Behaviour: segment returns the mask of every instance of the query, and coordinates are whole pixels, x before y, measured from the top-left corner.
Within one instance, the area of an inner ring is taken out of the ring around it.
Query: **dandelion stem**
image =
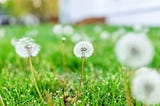
[[[63,68],[64,72],[66,72],[66,68],[65,57],[65,42],[66,41],[62,40],[62,60]]]
[[[1,104],[2,106],[6,106],[5,105],[3,101],[2,96],[0,94],[0,98]]]
[[[124,85],[125,93],[126,98],[128,105],[128,106],[132,106],[132,102],[131,97],[130,95],[128,86],[125,73],[126,71],[126,69],[124,68],[122,68],[122,77]]]
[[[50,92],[46,92],[46,96],[48,104],[48,106],[53,106],[52,98],[49,93]]]
[[[62,90],[63,96],[63,100],[65,106],[66,104],[66,98],[65,93],[65,89],[64,84]]]
[[[29,57],[29,61],[30,67],[31,72],[34,84],[38,94],[43,103],[45,103],[43,97],[42,99],[42,94],[41,94],[36,81],[33,69],[32,61],[31,57]]]
[[[146,106],[150,106],[147,104],[143,105]]]
[[[82,81],[84,69],[84,62],[85,58],[83,56],[82,58],[82,67],[80,79],[80,84],[78,90],[78,96],[80,96],[80,90],[82,85]]]

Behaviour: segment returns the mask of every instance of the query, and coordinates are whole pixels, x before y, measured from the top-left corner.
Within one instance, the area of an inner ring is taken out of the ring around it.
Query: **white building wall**
[[[60,20],[62,23],[71,22],[75,22],[81,20],[85,18],[92,17],[98,17],[105,16],[106,13],[104,12],[106,11],[105,6],[106,6],[104,2],[106,0],[60,0]]]
[[[160,0],[60,0],[61,2],[60,8],[60,12],[61,22],[75,22],[85,18],[92,17],[102,17],[102,16],[107,18],[107,22],[110,24],[125,25],[139,24],[156,25],[160,25]],[[62,5],[63,3],[63,7]]]

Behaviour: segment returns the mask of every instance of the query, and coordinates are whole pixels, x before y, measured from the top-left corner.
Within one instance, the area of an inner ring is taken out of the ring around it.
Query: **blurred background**
[[[103,23],[114,25],[142,25],[159,26],[160,24],[160,1],[158,0],[0,0],[0,25],[11,25],[15,24],[32,25],[36,25],[42,23],[52,23],[73,24],[95,24],[100,23],[105,24]]]

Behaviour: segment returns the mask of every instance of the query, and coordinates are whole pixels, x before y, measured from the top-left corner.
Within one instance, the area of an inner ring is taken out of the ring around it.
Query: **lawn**
[[[37,57],[33,57],[32,60],[35,72],[38,85],[43,97],[44,97],[47,102],[47,95],[49,95],[52,99],[54,106],[74,105],[73,103],[73,99],[76,95],[79,84],[79,80],[81,71],[81,59],[77,58],[73,53],[73,48],[75,44],[71,40],[71,36],[66,36],[65,49],[65,54],[66,72],[64,72],[62,62],[62,42],[61,37],[57,37],[52,31],[53,25],[41,25],[37,26],[32,26],[28,27],[24,26],[10,26],[0,27],[1,28],[5,29],[5,36],[0,38],[0,93],[6,106],[43,106],[48,105],[42,103],[37,93],[34,85],[32,79],[30,71],[28,59],[24,59],[19,57],[16,53],[14,48],[11,44],[11,38],[20,38],[26,35],[32,37],[41,47],[40,53]],[[113,33],[121,27],[113,26],[99,25],[103,30],[107,31],[111,34],[108,39],[101,39],[99,33],[94,32],[95,25],[87,25],[85,26],[73,26],[76,33],[86,33],[91,40],[94,47],[94,54],[89,58],[85,59],[85,65],[83,81],[83,86],[81,90],[81,95],[78,99],[76,103],[79,106],[127,106],[127,102],[125,98],[125,94],[122,77],[121,70],[122,66],[117,60],[114,53],[114,48],[116,41],[113,36]],[[148,66],[160,70],[160,32],[160,28],[152,27],[147,34],[151,40],[155,48],[155,55],[153,61]],[[127,68],[127,80],[129,84],[131,79],[130,75],[131,69]],[[133,101],[136,106],[140,106],[141,103],[133,99]],[[128,31],[133,31],[132,27],[123,27]],[[65,93],[65,103],[63,97],[63,93]]]

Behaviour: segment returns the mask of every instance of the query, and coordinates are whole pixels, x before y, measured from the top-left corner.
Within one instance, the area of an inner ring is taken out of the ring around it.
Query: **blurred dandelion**
[[[147,105],[155,105],[159,103],[160,103],[160,91],[159,93],[160,87],[160,77],[159,73],[155,70],[150,68],[141,68],[137,70],[132,81],[132,93],[135,98],[140,101]]]
[[[121,37],[122,36],[126,34],[126,30],[124,28],[120,28],[112,34],[112,40],[115,41]]]
[[[94,30],[97,34],[98,33],[102,32],[102,28],[98,25],[97,24],[94,28]]]
[[[54,26],[52,32],[53,30],[53,33],[57,35],[61,35],[63,32],[63,26],[60,24],[58,24]]]
[[[40,50],[40,46],[36,44],[34,40],[32,38],[26,37],[24,37],[20,39],[16,42],[15,47],[16,52],[20,57],[24,58],[28,58],[30,66],[30,69],[32,76],[34,84],[39,96],[43,103],[45,103],[41,93],[40,92],[40,91],[37,84],[35,77],[34,71],[33,68],[32,61],[31,57],[33,57],[37,56]]]
[[[80,96],[80,91],[82,84],[82,80],[84,69],[84,64],[85,58],[87,58],[91,56],[93,54],[94,50],[92,44],[86,41],[82,41],[78,43],[77,43],[74,48],[74,53],[76,57],[77,55],[77,57],[82,59],[82,68],[80,80],[80,84],[78,89],[77,96]]]
[[[63,26],[60,24],[58,24],[54,26],[53,29],[53,33],[60,36],[65,36],[63,35],[68,36],[69,36],[74,34],[74,30],[72,26],[69,25]]]
[[[82,38],[80,34],[76,33],[71,37],[72,42],[75,43],[79,42]]]
[[[3,38],[4,37],[6,32],[5,29],[0,29],[0,38]]]
[[[150,63],[152,60],[154,56],[154,48],[151,42],[144,33],[129,33],[127,34],[120,39],[117,43],[115,49],[116,56],[120,63],[124,64],[125,65],[129,66],[133,68],[136,68],[144,66]]]
[[[133,26],[133,30],[136,32],[142,32],[147,33],[149,30],[149,28],[145,26],[136,24],[136,25]]]
[[[66,27],[65,25],[63,31],[64,35],[71,36],[69,35],[73,35],[74,31],[74,28],[73,30],[72,26],[67,25]]]
[[[37,31],[39,30],[34,29],[32,30],[30,30],[26,32],[25,36],[32,37],[37,36],[39,32]]]
[[[21,23],[29,27],[29,26],[38,25],[40,22],[39,18],[35,15],[33,14],[29,14],[21,16],[19,20],[20,22]]]
[[[101,39],[105,39],[109,38],[110,34],[108,32],[104,31],[100,34]]]

